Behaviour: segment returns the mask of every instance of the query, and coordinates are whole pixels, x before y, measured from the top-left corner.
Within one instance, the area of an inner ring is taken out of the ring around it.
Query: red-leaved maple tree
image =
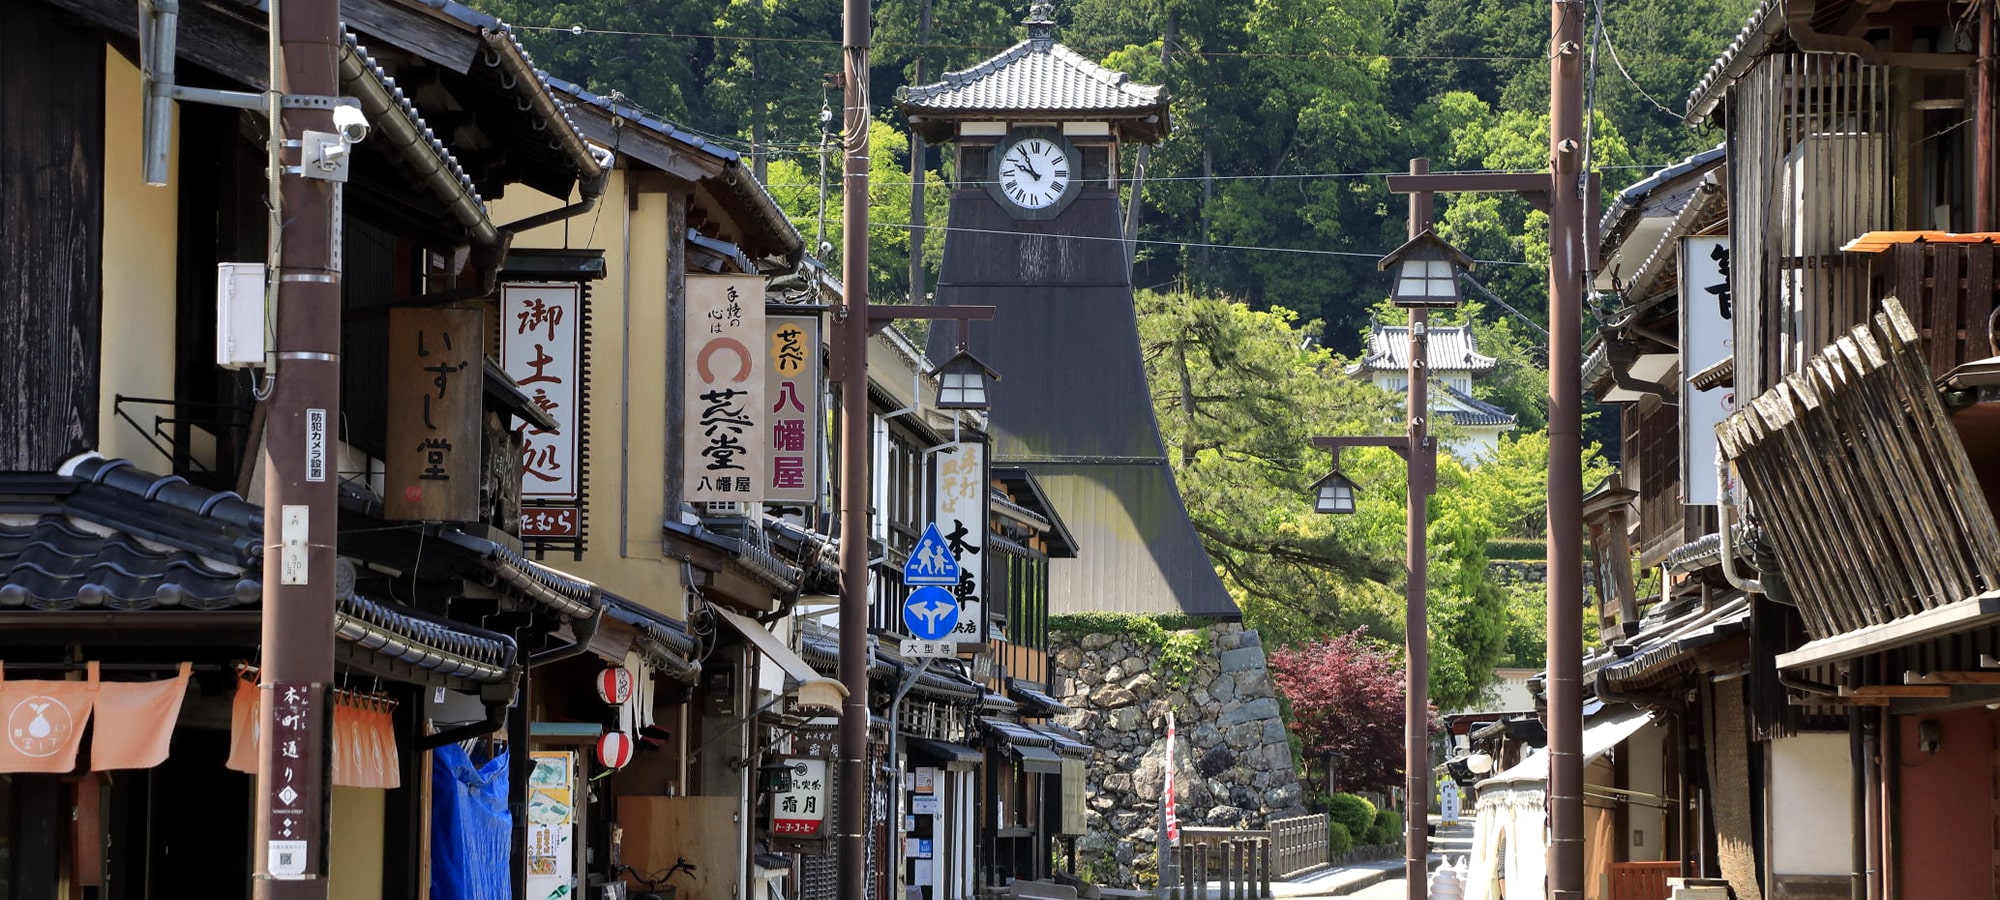
[[[1400,784],[1404,758],[1405,666],[1396,654],[1362,641],[1365,628],[1343,635],[1321,639],[1300,647],[1275,650],[1268,658],[1272,677],[1291,705],[1293,731],[1300,737],[1306,758],[1317,763],[1337,754],[1332,788],[1339,791]],[[1434,730],[1438,725],[1434,710],[1428,726]]]

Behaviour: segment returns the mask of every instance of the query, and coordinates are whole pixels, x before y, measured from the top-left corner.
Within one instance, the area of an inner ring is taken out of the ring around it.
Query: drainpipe
[[[1850,779],[1850,863],[1849,894],[1850,900],[1867,900],[1867,831],[1861,825],[1867,821],[1865,755],[1866,747],[1862,714],[1859,708],[1850,707],[1846,715],[1851,758],[1854,762]]]
[[[900,741],[900,704],[902,700],[930,666],[933,659],[926,657],[908,675],[898,687],[890,700],[887,759],[890,765],[900,767],[897,756],[901,752]],[[892,822],[901,822],[900,803],[902,798],[900,770],[897,777],[889,779],[890,785],[889,812]],[[898,862],[895,880],[900,882],[902,878],[902,867]],[[900,828],[892,829],[900,842],[902,833]],[[945,861],[943,857],[937,857],[938,862]],[[891,858],[899,858],[894,853]]]
[[[576,621],[572,626],[573,642],[566,646],[555,648],[530,655],[527,662],[527,668],[538,668],[549,663],[580,656],[588,652],[590,640],[594,637],[604,615],[604,608],[600,605],[590,617]]]
[[[593,159],[597,161],[599,167],[596,176],[579,181],[579,198],[577,202],[537,214],[500,226],[499,230],[513,235],[545,225],[582,215],[594,209],[600,199],[609,180],[613,159],[610,151],[593,146],[588,148]]]
[[[1973,232],[1990,232],[1993,227],[1993,167],[1995,163],[1994,112],[1995,63],[1994,40],[1994,4],[1990,2],[1979,3],[1976,82],[1974,103]]]
[[[1762,594],[1766,591],[1761,581],[1740,577],[1735,570],[1735,550],[1733,536],[1735,505],[1732,494],[1728,488],[1725,472],[1733,471],[1733,463],[1726,468],[1718,471],[1719,495],[1721,506],[1720,539],[1721,569],[1731,587],[1749,594]]]

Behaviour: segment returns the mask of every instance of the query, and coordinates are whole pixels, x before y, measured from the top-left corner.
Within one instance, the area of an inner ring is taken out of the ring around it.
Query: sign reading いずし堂
[[[482,458],[481,405],[484,351],[483,312],[472,309],[396,309],[390,310],[387,435],[384,456],[385,480],[384,519],[403,521],[477,521]]]

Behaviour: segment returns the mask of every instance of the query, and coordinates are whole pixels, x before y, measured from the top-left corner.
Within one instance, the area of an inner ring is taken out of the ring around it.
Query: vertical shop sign
[[[581,455],[583,353],[583,287],[573,283],[512,283],[501,286],[500,353],[502,367],[531,401],[558,423],[553,430],[529,425],[522,431],[521,490],[521,536],[571,538],[580,537]]]
[[[985,639],[983,604],[985,571],[982,563],[985,533],[987,529],[988,481],[986,470],[986,445],[979,441],[958,441],[951,451],[938,453],[935,521],[962,574],[953,589],[960,604],[958,624],[948,639],[961,643],[983,643]]]
[[[1682,237],[1680,261],[1681,309],[1681,387],[1679,408],[1682,446],[1680,455],[1682,502],[1688,505],[1718,505],[1719,500],[1716,426],[1735,409],[1733,389],[1724,387],[1703,392],[1692,385],[1693,376],[1733,355],[1734,326],[1731,320],[1730,241],[1728,235]]]
[[[527,851],[528,863],[526,896],[532,900],[559,900],[575,896],[575,784],[576,754],[572,751],[534,751],[530,753],[533,764],[529,784]]]
[[[761,502],[766,480],[771,411],[765,393],[766,334],[762,278],[754,276],[689,276],[687,280],[687,314],[684,372],[684,499],[691,502]]]
[[[386,440],[384,517],[390,521],[477,521],[482,466],[481,399],[483,384],[483,313],[477,309],[391,309],[390,314],[387,436]]]
[[[317,831],[321,813],[313,802],[318,793],[307,787],[321,777],[324,728],[320,686],[305,682],[273,682],[264,708],[269,711],[264,723],[267,740],[262,743],[270,773],[270,812],[266,824],[265,873],[275,880],[301,880],[317,874],[319,848],[311,845],[310,837]]]
[[[766,387],[770,416],[768,451],[763,500],[811,504],[818,500],[820,450],[825,438],[821,432],[820,349],[818,316],[774,315],[768,318],[766,353]]]

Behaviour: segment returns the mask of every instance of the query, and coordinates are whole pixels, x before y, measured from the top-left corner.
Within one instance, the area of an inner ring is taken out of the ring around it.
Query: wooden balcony
[[[2000,532],[1962,445],[1933,388],[1932,367],[1940,355],[1927,352],[1918,326],[1893,297],[1882,302],[1882,311],[1817,353],[1807,365],[1740,409],[1718,431],[1726,458],[1733,462],[1780,564],[1783,578],[1812,642],[1789,656],[1791,665],[1836,658],[1809,648],[1850,656],[1936,636],[1928,629],[1903,632],[1892,624],[1919,617],[1917,623],[1961,618],[1941,609],[1979,601],[1978,596],[2000,585]],[[1945,341],[1957,340],[1945,318],[1936,318]],[[1868,640],[1839,640],[1844,634]]]
[[[1860,249],[1877,249],[1869,271],[1874,297],[1900,297],[1924,345],[1926,361],[1934,378],[1962,364],[1995,355],[1988,324],[1994,308],[1995,270],[1995,235],[1949,235],[1925,233],[1923,240],[1873,244]]]

